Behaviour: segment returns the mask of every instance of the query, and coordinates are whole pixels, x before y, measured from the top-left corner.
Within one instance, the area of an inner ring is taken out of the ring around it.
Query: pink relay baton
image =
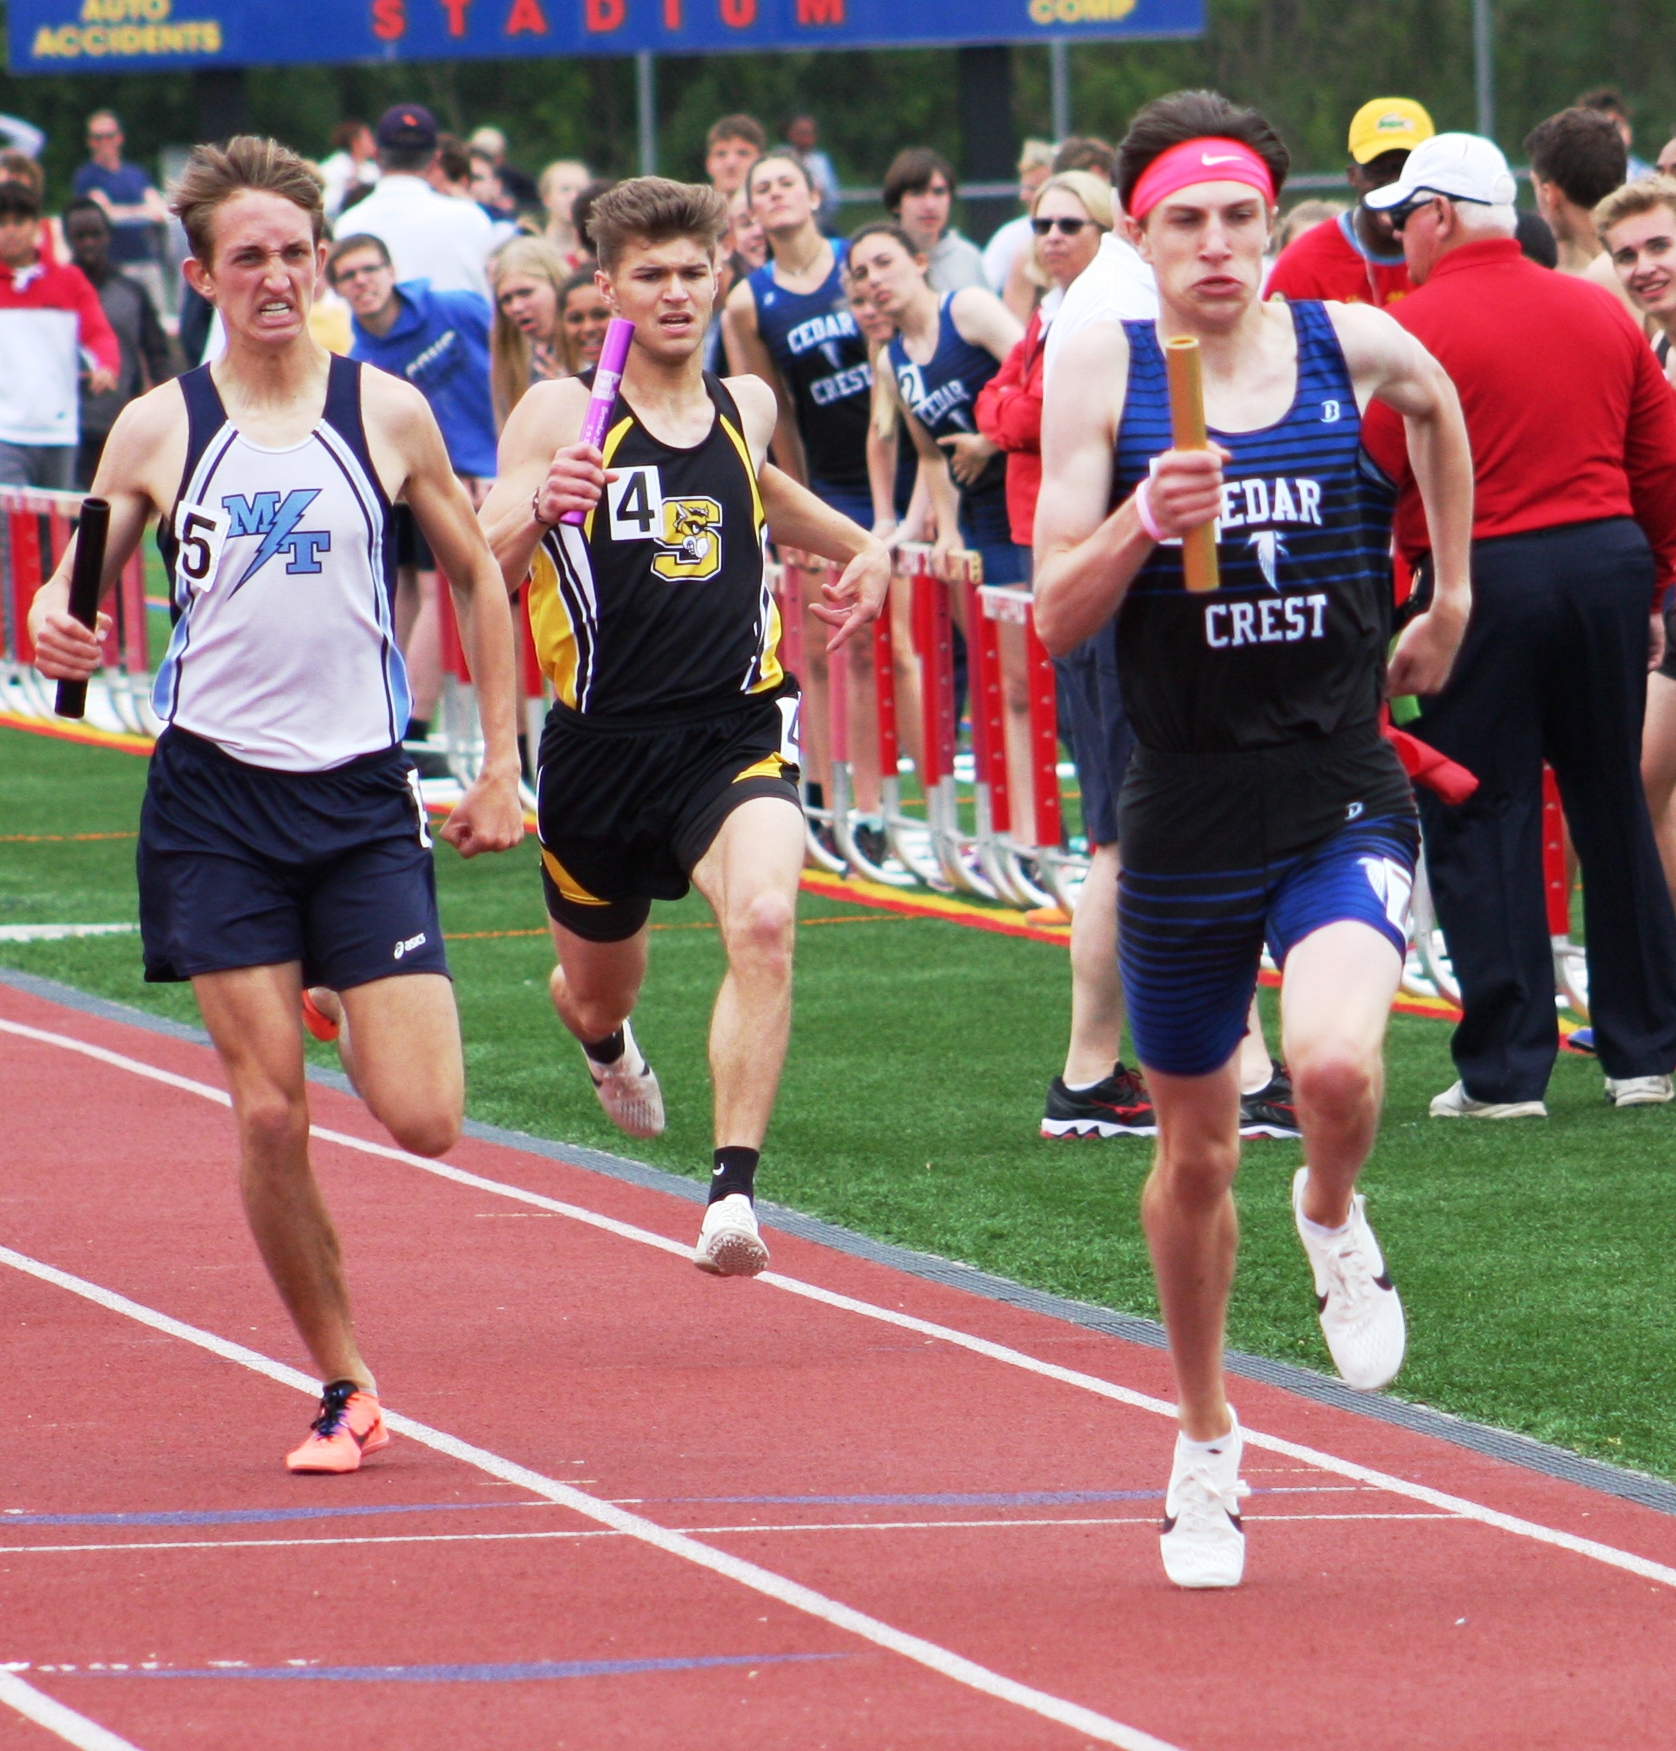
[[[602,447],[634,332],[634,324],[627,319],[613,318],[608,324],[579,441],[597,448]],[[585,522],[587,512],[574,510],[564,514],[561,523],[578,527]]]

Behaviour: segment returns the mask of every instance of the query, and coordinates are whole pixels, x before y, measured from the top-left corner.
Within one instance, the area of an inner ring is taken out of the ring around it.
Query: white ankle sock
[[[1208,1441],[1196,1441],[1178,1431],[1178,1453],[1187,1458],[1220,1457],[1231,1451],[1236,1424],[1231,1423],[1230,1431],[1226,1434]]]

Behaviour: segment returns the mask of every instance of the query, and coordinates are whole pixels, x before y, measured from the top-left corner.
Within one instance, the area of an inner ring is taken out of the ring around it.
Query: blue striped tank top
[[[1118,617],[1118,655],[1124,698],[1139,742],[1164,753],[1226,752],[1280,747],[1374,724],[1382,701],[1385,653],[1391,630],[1390,524],[1395,500],[1393,486],[1364,450],[1354,388],[1328,313],[1318,300],[1289,304],[1297,336],[1297,385],[1291,407],[1279,423],[1250,432],[1211,434],[1235,459],[1224,467],[1223,512],[1218,524],[1219,591],[1197,596],[1185,591],[1179,543],[1159,546],[1133,580]],[[1148,474],[1150,461],[1171,444],[1166,369],[1153,323],[1125,322],[1130,351],[1127,394],[1116,447],[1112,505],[1121,503]]]

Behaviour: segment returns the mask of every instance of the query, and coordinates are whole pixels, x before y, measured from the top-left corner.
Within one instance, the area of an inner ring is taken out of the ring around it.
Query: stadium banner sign
[[[191,67],[625,54],[646,51],[663,54],[899,47],[1196,36],[1203,30],[1204,0],[289,0],[281,6],[271,0],[8,0],[9,63],[12,74],[59,74],[72,71],[152,72]]]

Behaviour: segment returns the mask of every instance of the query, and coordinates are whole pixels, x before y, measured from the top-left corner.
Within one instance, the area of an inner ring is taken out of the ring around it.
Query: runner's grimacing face
[[[1618,222],[1609,229],[1606,241],[1612,264],[1621,282],[1642,311],[1661,321],[1676,317],[1676,213],[1662,203],[1649,211]]]
[[[1178,315],[1211,328],[1228,328],[1241,317],[1258,292],[1273,214],[1259,192],[1242,183],[1209,182],[1191,185],[1164,198],[1138,225],[1130,221],[1133,242],[1155,271],[1161,298]]]
[[[853,280],[878,312],[895,327],[901,314],[925,283],[920,259],[908,254],[898,240],[883,233],[874,233],[866,236],[850,250],[848,259]]]
[[[244,190],[222,203],[212,216],[213,260],[196,264],[203,282],[198,288],[215,304],[229,333],[258,343],[285,344],[305,332],[319,274],[323,271],[326,247],[314,242],[309,215],[286,198],[266,191]]]
[[[699,238],[683,237],[656,243],[630,240],[610,275],[601,272],[595,280],[617,314],[635,323],[635,343],[656,359],[671,363],[680,362],[700,346],[711,315],[717,289],[716,264],[710,249]]]
[[[747,187],[751,212],[766,232],[793,231],[807,223],[814,212],[815,204],[807,181],[799,168],[785,159],[769,158],[753,169]]]

